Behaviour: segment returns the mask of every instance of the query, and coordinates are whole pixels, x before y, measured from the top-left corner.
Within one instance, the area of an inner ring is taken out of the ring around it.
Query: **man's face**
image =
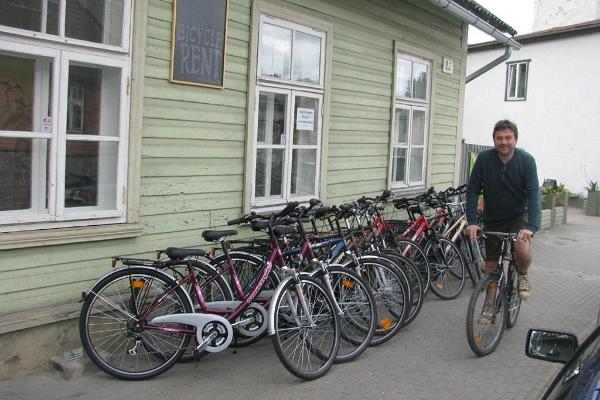
[[[513,154],[517,141],[513,131],[509,129],[504,129],[495,132],[494,139],[494,144],[495,148],[501,156],[509,156]]]

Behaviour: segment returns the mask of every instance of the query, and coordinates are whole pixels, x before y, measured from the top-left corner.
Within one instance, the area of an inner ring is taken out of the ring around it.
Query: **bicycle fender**
[[[282,293],[283,289],[287,284],[287,283],[294,278],[290,276],[280,282],[280,283],[276,288],[273,294],[271,302],[271,306],[269,307],[268,326],[268,335],[271,336],[275,334],[275,323],[274,321],[275,317],[274,306],[277,302]]]
[[[125,267],[112,270],[104,275],[100,278],[93,284],[91,288],[86,291],[82,292],[82,299],[85,300],[89,296],[95,293],[98,285],[101,281],[109,276],[118,272],[122,270],[134,268],[139,269],[150,270],[155,272],[161,275],[165,280],[176,284],[176,282],[173,277],[167,274],[162,271],[155,268],[142,266],[132,266],[130,267]],[[193,302],[188,292],[185,289],[184,291],[186,299],[193,308]]]

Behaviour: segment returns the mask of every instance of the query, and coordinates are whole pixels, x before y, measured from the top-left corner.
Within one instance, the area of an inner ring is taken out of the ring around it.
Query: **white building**
[[[590,180],[600,180],[600,72],[600,19],[588,22],[541,31],[514,37],[523,46],[519,51],[513,52],[509,59],[467,84],[466,88],[463,138],[467,143],[492,145],[492,127],[497,120],[508,118],[516,122],[519,128],[519,138],[518,145],[533,154],[537,161],[540,181],[547,178],[553,178],[566,185],[569,190],[576,193],[582,192]],[[468,47],[467,75],[479,69],[504,53],[505,49],[496,43],[487,42]]]

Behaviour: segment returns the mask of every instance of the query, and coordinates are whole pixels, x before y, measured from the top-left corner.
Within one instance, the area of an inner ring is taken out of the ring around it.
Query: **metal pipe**
[[[483,20],[471,12],[465,9],[451,0],[429,0],[439,7],[447,10],[464,21],[491,36],[497,41],[517,50],[521,49],[521,45],[513,39],[506,36],[500,31],[487,22]]]
[[[511,54],[511,47],[506,44],[505,53],[479,69],[475,71],[466,77],[466,84],[483,74],[487,72],[496,66],[509,59]]]

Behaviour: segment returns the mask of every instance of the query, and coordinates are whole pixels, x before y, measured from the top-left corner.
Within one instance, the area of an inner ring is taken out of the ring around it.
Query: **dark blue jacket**
[[[523,150],[516,148],[513,156],[506,165],[502,163],[495,149],[485,150],[479,154],[472,171],[467,188],[467,207],[466,212],[468,224],[477,224],[477,217],[476,213],[478,196],[483,187],[484,205],[484,222],[496,222],[512,218],[525,213],[528,215],[528,222],[525,228],[535,233],[539,229],[541,208],[539,185],[535,160],[530,154]]]

